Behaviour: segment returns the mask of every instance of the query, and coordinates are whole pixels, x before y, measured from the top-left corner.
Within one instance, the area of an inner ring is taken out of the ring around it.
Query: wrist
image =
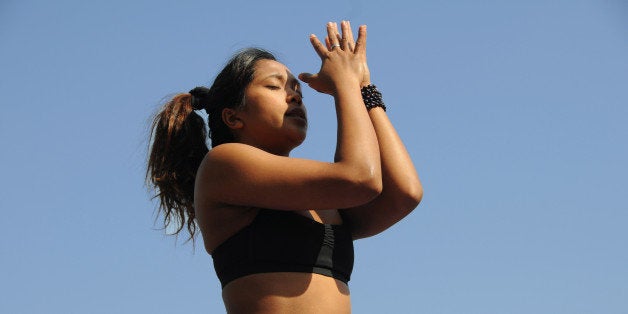
[[[375,85],[369,83],[369,85],[361,87],[361,93],[363,101],[368,111],[373,108],[379,107],[386,111],[386,107],[383,101],[382,95]]]
[[[361,83],[357,80],[341,80],[343,81],[334,82],[334,95],[337,95],[345,91],[349,91],[354,92],[357,88],[358,90],[362,88]]]

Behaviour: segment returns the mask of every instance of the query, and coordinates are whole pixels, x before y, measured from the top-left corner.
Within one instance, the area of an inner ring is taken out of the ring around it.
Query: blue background
[[[405,142],[425,187],[424,201],[408,218],[378,236],[356,242],[356,264],[351,286],[354,313],[628,313],[628,184],[628,3],[624,1],[277,1],[29,1],[3,0],[0,4],[0,210],[0,313],[221,313],[224,309],[210,259],[199,240],[195,249],[162,234],[153,223],[155,205],[143,184],[149,119],[165,97],[210,82],[227,59],[240,48],[258,46],[271,50],[295,72],[317,72],[320,61],[308,42],[309,33],[325,36],[324,22],[345,19],[368,26],[368,54],[373,80],[383,92],[391,118]],[[304,90],[310,118],[308,139],[292,156],[331,161],[335,144],[335,122],[332,98]]]

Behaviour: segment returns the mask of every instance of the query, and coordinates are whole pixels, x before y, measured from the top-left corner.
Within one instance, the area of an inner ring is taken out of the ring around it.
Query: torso
[[[223,290],[222,296],[228,313],[323,313],[350,313],[351,309],[349,288],[344,283],[330,277],[318,274],[298,273],[264,273],[247,276],[237,279],[228,284]]]
[[[254,208],[235,206],[208,206],[204,208],[197,205],[197,212],[203,211],[202,215],[197,214],[198,218],[197,220],[202,232],[205,249],[210,254],[219,245],[231,236],[252,222],[260,209]],[[338,210],[308,210],[306,211],[294,211],[293,213],[306,217],[320,223],[333,224],[343,224],[342,218]]]
[[[223,290],[223,299],[228,313],[351,313],[349,288],[345,283],[331,277],[313,273],[296,273],[280,272],[278,273],[262,273],[245,276],[234,280],[225,286]],[[198,222],[201,229],[206,250],[210,254],[220,244],[243,228],[250,224],[256,216],[260,209],[234,206],[204,206],[201,201],[197,204]],[[337,210],[308,210],[293,212],[320,223],[335,224],[342,224],[342,218]]]

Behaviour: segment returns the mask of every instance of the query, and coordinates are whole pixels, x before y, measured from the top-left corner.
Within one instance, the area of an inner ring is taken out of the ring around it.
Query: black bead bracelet
[[[375,85],[371,84],[361,88],[361,94],[367,110],[377,107],[381,107],[386,112],[386,107],[383,101],[381,92],[377,88]]]

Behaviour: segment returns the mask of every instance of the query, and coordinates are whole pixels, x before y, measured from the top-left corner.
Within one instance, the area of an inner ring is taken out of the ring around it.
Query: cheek
[[[245,109],[248,115],[275,125],[276,124],[282,124],[285,113],[288,109],[288,105],[286,101],[286,96],[280,93],[256,88],[252,88],[246,92],[245,101]]]
[[[265,102],[258,102],[256,98],[255,100],[251,99],[251,101],[246,103],[246,113],[245,118],[249,124],[270,126],[276,128],[281,127],[284,122],[284,113],[277,107],[273,108],[272,104]]]

